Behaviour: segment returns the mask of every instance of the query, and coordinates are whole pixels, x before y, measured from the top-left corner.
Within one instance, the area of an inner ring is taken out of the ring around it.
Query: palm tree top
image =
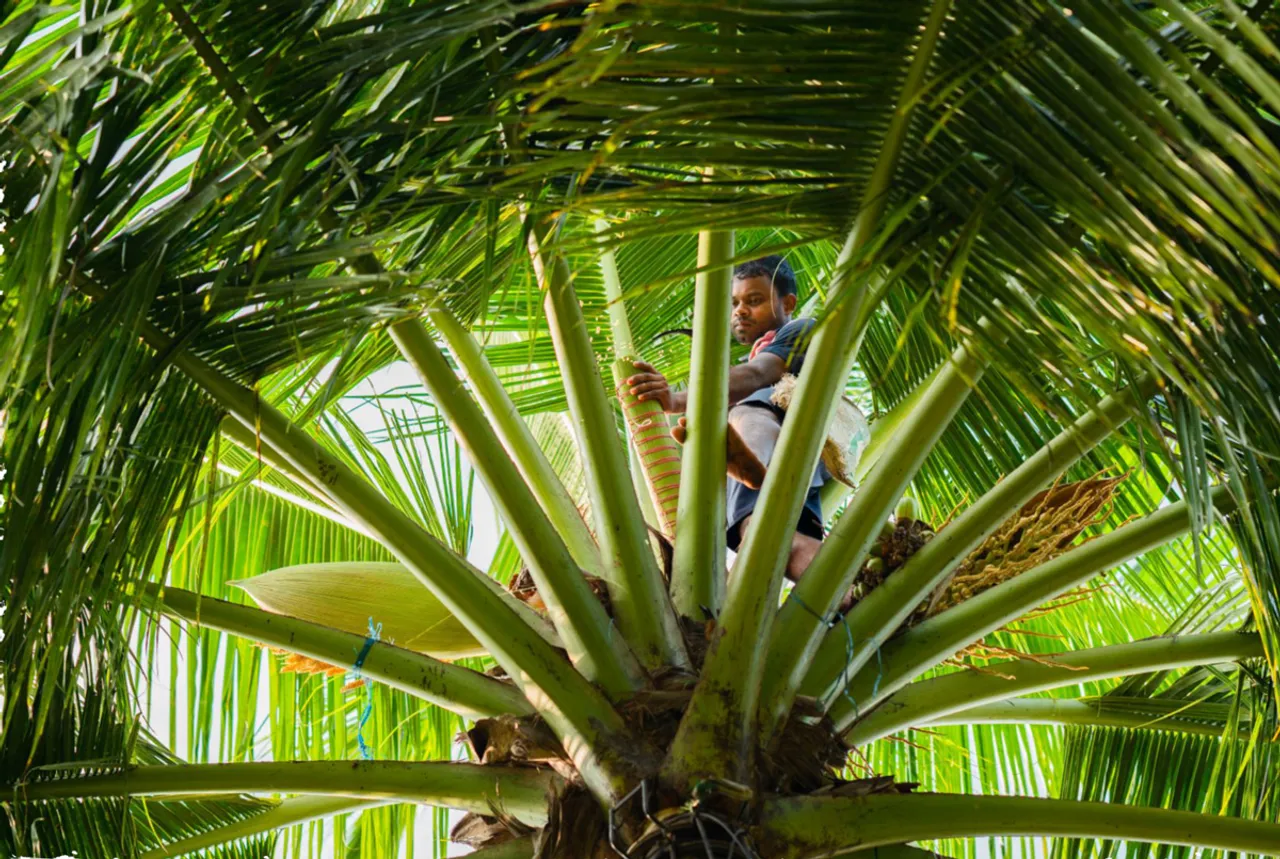
[[[1013,0],[862,2],[539,2],[20,3],[0,11],[0,569],[4,572],[0,753],[6,785],[0,844],[15,853],[160,856],[167,849],[246,857],[291,841],[271,832],[336,814],[346,855],[410,855],[415,801],[474,812],[465,838],[500,855],[585,855],[607,829],[628,856],[660,849],[662,809],[681,840],[707,824],[761,856],[920,843],[967,856],[977,836],[1053,838],[1061,855],[1089,852],[1084,838],[1126,838],[1129,851],[1185,825],[1184,845],[1265,854],[1279,818],[1272,777],[1280,646],[1280,519],[1273,496],[1280,427],[1276,314],[1280,90],[1272,3]],[[801,308],[819,321],[791,411],[822,415],[843,395],[873,418],[854,492],[826,492],[824,550],[779,608],[785,548],[826,428],[786,428],[759,504],[759,525],[726,572],[722,456],[729,344],[726,288],[733,263],[781,253],[798,273]],[[691,433],[682,458],[658,412],[616,394],[624,363],[642,356],[689,392]],[[145,701],[163,675],[182,700],[164,731]],[[475,566],[476,503],[494,506],[491,564]],[[415,375],[409,389],[370,389],[394,363]],[[469,726],[471,765],[450,765],[452,737]],[[359,756],[375,740],[353,786],[335,762]],[[831,614],[850,587],[855,607]]]

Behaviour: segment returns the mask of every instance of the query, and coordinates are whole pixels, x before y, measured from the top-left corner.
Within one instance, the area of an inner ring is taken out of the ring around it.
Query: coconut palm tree
[[[648,2],[105,0],[19,2],[0,11],[0,307],[3,473],[3,844],[8,854],[153,857],[301,855],[300,825],[331,818],[334,856],[412,855],[415,806],[465,811],[452,834],[487,857],[973,855],[984,848],[1068,856],[1280,854],[1276,695],[1280,650],[1280,523],[1273,491],[1280,445],[1277,238],[1280,234],[1280,16],[1269,3],[1078,0]],[[728,569],[723,521],[731,265],[771,252],[789,255],[818,326],[784,426],[751,528]],[[871,440],[823,497],[828,535],[812,567],[783,595],[792,526],[842,396],[871,414]],[[681,451],[656,405],[636,402],[620,382],[641,356],[689,387],[689,436]],[[490,499],[503,528],[472,547],[480,497]]]

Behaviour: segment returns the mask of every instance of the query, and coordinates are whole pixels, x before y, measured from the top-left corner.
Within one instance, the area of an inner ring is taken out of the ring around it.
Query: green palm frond
[[[827,511],[838,536],[876,528],[849,515],[906,488],[935,529],[992,490],[1104,397],[1151,380],[1139,411],[1061,474],[1123,478],[1108,505],[1053,570],[1066,570],[1133,519],[1155,515],[1178,537],[1071,580],[1083,589],[1006,623],[950,627],[954,645],[981,645],[1026,660],[1169,634],[1260,640],[1265,659],[1132,676],[1119,684],[1097,677],[908,726],[853,757],[848,775],[890,773],[932,791],[1089,799],[1275,821],[1275,689],[1280,668],[1280,14],[1269,1],[1113,3],[1105,0],[551,2],[552,0],[22,1],[0,9],[0,757],[7,785],[141,764],[355,759],[368,743],[381,758],[448,761],[463,721],[382,683],[345,690],[342,678],[286,671],[251,642],[197,624],[152,619],[158,583],[241,603],[229,581],[301,564],[400,560],[435,592],[467,579],[455,619],[499,654],[450,669],[527,698],[570,757],[545,758],[585,778],[608,806],[645,774],[667,777],[664,709],[700,679],[685,642],[738,633],[741,654],[718,657],[725,702],[779,655],[800,673],[816,664],[802,653],[769,651],[775,595],[646,643],[653,673],[639,699],[590,686],[552,644],[559,641],[527,606],[497,592],[529,564],[486,501],[436,402],[408,377],[396,345],[409,327],[434,349],[445,306],[481,343],[518,416],[605,547],[628,532],[605,610],[620,609],[608,647],[638,648],[652,629],[635,611],[666,616],[622,474],[611,456],[622,415],[589,363],[608,366],[609,300],[600,255],[615,254],[635,347],[677,385],[688,385],[699,231],[735,230],[734,261],[785,253],[799,275],[803,313],[818,318],[822,360],[805,375],[824,391],[845,392],[876,418],[899,406],[918,419],[893,425],[891,466],[922,458],[920,468],[867,470],[852,506]],[[31,805],[4,797],[0,850],[133,856],[230,824],[229,834],[312,807],[224,795]],[[855,681],[826,695],[856,735],[928,684],[991,668],[971,646],[966,666],[892,663],[903,647],[930,634],[834,626]],[[284,836],[255,834],[209,855],[317,854],[323,838],[350,857],[396,855],[413,842],[416,808],[363,807],[329,827],[291,824]],[[989,369],[952,418],[913,396],[963,343]],[[740,760],[692,739],[722,776],[755,753],[753,705],[738,713]],[[547,838],[570,838],[577,784],[553,802]],[[1141,844],[1058,842],[1061,855],[1147,854]],[[763,720],[802,734],[818,715],[789,700]],[[529,237],[566,278],[543,282],[530,263]],[[777,567],[785,549],[771,544],[743,555],[753,570]],[[861,557],[821,561],[830,593]],[[785,441],[776,485],[808,473]],[[941,852],[978,855],[971,838],[939,842]],[[911,797],[869,799],[907,817]],[[1076,804],[1055,807],[1062,820],[1096,813]]]

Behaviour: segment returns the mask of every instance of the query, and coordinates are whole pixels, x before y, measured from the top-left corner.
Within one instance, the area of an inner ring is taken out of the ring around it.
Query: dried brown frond
[[[545,613],[547,609],[531,573],[527,567],[521,569],[512,579],[507,587],[508,592],[538,612]],[[610,603],[606,586],[602,579],[590,576],[585,576],[593,593],[605,608],[607,614],[612,615]]]

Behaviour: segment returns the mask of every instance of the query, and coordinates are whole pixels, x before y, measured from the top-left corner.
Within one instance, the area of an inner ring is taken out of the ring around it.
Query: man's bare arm
[[[758,389],[775,384],[782,376],[785,370],[785,364],[779,356],[767,352],[746,363],[732,366],[729,371],[729,405],[735,404]],[[666,413],[684,413],[687,409],[687,393],[672,391],[665,377],[646,362],[637,361],[633,364],[642,371],[628,378],[625,383],[638,399],[657,401]]]
[[[775,353],[763,352],[747,363],[732,366],[729,371],[729,404],[733,405],[760,388],[771,386],[780,380],[785,371],[785,361]]]

